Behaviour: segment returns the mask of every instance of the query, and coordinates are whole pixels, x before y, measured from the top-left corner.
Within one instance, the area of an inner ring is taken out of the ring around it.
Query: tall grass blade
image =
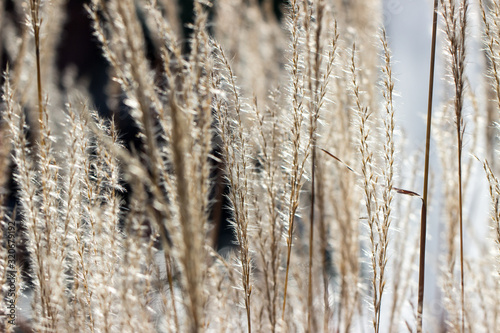
[[[425,154],[424,179],[423,194],[422,198],[420,245],[418,297],[417,314],[417,332],[422,333],[424,294],[425,270],[426,238],[427,232],[427,217],[428,193],[429,175],[430,153],[431,128],[432,116],[432,108],[434,84],[435,58],[436,52],[437,18],[438,12],[439,0],[434,0],[431,47],[430,69],[429,78],[428,107],[427,117],[426,140]]]

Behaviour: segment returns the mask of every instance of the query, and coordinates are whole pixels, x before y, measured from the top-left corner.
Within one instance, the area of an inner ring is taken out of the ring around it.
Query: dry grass
[[[175,2],[162,0],[91,0],[85,8],[92,21],[95,37],[111,68],[108,101],[114,115],[106,120],[89,104],[90,89],[67,73],[59,80],[54,60],[64,18],[64,1],[16,1],[13,11],[27,19],[20,27],[0,10],[2,41],[9,64],[3,75],[0,133],[0,236],[0,281],[3,287],[1,331],[13,332],[309,332],[496,331],[500,309],[500,184],[496,164],[486,158],[498,158],[491,138],[480,134],[491,130],[488,95],[496,96],[496,113],[500,108],[500,3],[478,4],[452,0],[438,2],[449,85],[443,88],[435,115],[429,115],[425,155],[409,151],[398,126],[397,77],[393,72],[391,42],[381,24],[380,3],[357,1],[290,1],[280,22],[270,9],[271,1],[195,1],[191,35],[183,36]],[[490,94],[478,95],[468,78],[469,20],[472,12],[481,12],[485,51],[489,62],[481,83]],[[419,240],[425,244],[427,210],[430,224],[440,224],[443,234],[431,235],[443,244],[436,256],[442,270],[425,265],[425,246],[418,261]],[[116,119],[128,114],[138,132],[136,148],[126,150]],[[424,269],[430,270],[443,298],[425,302],[423,296]],[[228,221],[235,243],[217,253],[217,232]],[[491,218],[486,221],[474,207],[474,197],[489,196],[492,202]],[[429,168],[431,123],[440,163]],[[476,187],[478,168],[486,171],[480,176],[489,186]],[[420,197],[421,175],[425,168],[425,189]],[[423,238],[419,238],[419,221],[423,221]],[[432,313],[438,301],[440,315]],[[15,321],[8,316],[15,307]],[[8,205],[11,197],[18,205]]]

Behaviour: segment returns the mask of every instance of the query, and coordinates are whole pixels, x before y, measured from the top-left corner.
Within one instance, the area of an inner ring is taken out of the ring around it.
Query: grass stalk
[[[288,231],[286,240],[287,246],[287,253],[282,310],[282,320],[284,320],[286,307],[290,266],[295,218],[297,211],[303,170],[300,169],[300,150],[302,138],[301,137],[301,129],[304,116],[303,102],[301,97],[303,93],[303,88],[301,85],[300,70],[301,72],[300,63],[300,24],[301,26],[298,0],[294,0],[290,2],[291,10],[291,19],[290,26],[291,31],[292,57],[290,65],[291,69],[292,90],[293,123],[292,128],[293,144],[291,168],[290,191],[288,207]]]
[[[378,325],[380,325],[382,308],[382,299],[386,283],[386,269],[388,258],[389,236],[389,232],[392,220],[392,212],[393,192],[395,153],[394,130],[395,132],[395,115],[393,102],[394,88],[394,83],[392,74],[391,55],[389,48],[385,30],[382,31],[381,41],[383,49],[383,60],[381,71],[385,76],[382,83],[382,93],[384,98],[385,110],[386,114],[384,120],[385,133],[384,156],[384,168],[382,173],[384,179],[381,210],[383,216],[380,222],[379,233],[379,242],[378,265],[379,273],[378,290],[379,294],[378,299],[377,319]]]
[[[309,115],[310,119],[309,138],[311,145],[311,196],[310,219],[308,280],[308,291],[307,306],[308,312],[307,317],[309,333],[313,331],[313,283],[312,274],[314,243],[314,229],[315,209],[316,187],[315,177],[316,171],[316,157],[317,125],[322,99],[320,88],[321,53],[322,53],[321,35],[323,26],[323,15],[325,4],[323,0],[317,3],[316,17],[317,25],[314,34],[315,51],[314,58],[314,64],[312,60],[313,53],[309,52],[308,61],[308,87],[311,100],[309,104]],[[306,5],[306,21],[307,41],[310,37],[310,22],[313,15],[314,8],[309,9]],[[329,80],[326,76],[325,80]]]
[[[177,180],[176,186],[179,203],[179,215],[181,226],[182,239],[185,247],[184,253],[181,257],[181,261],[184,267],[186,276],[186,285],[189,299],[188,308],[191,319],[189,326],[189,331],[193,333],[199,332],[203,324],[203,320],[200,305],[201,301],[200,280],[200,269],[197,258],[201,253],[194,253],[195,246],[194,241],[196,240],[192,212],[190,208],[192,198],[190,196],[188,191],[189,187],[188,181],[189,177],[186,173],[186,167],[185,148],[186,140],[182,140],[186,126],[182,118],[182,112],[178,107],[172,95],[172,100],[171,104],[173,128],[174,130],[173,135],[178,138],[172,149],[173,153],[173,159]]]
[[[432,118],[432,108],[434,84],[435,61],[436,49],[437,20],[439,0],[434,0],[432,30],[431,51],[429,80],[428,105],[426,125],[426,142],[425,151],[424,174],[424,181],[422,198],[420,243],[419,264],[418,304],[417,305],[417,333],[422,333],[424,293],[425,271],[426,236],[427,234],[427,216],[428,194],[429,175],[430,153],[431,128]]]
[[[443,8],[445,24],[445,30],[448,41],[448,49],[451,60],[450,69],[453,81],[455,93],[454,100],[454,108],[457,139],[458,179],[458,187],[459,203],[458,207],[460,236],[460,270],[461,292],[461,326],[462,332],[465,332],[465,297],[464,284],[463,225],[463,195],[462,191],[463,187],[462,164],[463,140],[464,132],[464,121],[462,113],[463,109],[465,84],[464,69],[465,71],[465,43],[467,23],[468,0],[461,1],[461,5],[457,13],[456,5],[454,1],[443,1]]]
[[[377,260],[380,244],[376,236],[380,237],[379,204],[377,198],[377,179],[374,173],[373,166],[373,153],[371,149],[371,136],[369,122],[372,113],[369,107],[364,104],[360,87],[359,69],[357,62],[356,44],[353,44],[352,49],[351,61],[352,89],[352,93],[355,100],[355,111],[359,118],[359,144],[358,148],[361,158],[361,168],[364,198],[367,216],[367,223],[369,231],[370,249],[370,259],[372,274],[371,285],[372,289],[372,303],[374,314],[372,321],[374,332],[378,333],[380,328],[380,293],[378,282],[380,278],[380,272]]]
[[[31,22],[34,34],[36,60],[37,82],[38,111],[38,127],[39,125],[38,132],[43,125],[43,98],[41,66],[40,37],[40,33],[42,21],[40,17],[40,0],[30,0]],[[39,132],[35,137],[37,142],[40,139]]]
[[[250,220],[249,203],[251,195],[250,188],[248,152],[248,140],[244,129],[243,116],[244,110],[236,82],[236,78],[225,54],[221,46],[216,43],[216,49],[219,54],[219,59],[223,68],[227,73],[222,79],[227,80],[229,93],[231,97],[235,113],[235,129],[230,124],[232,116],[229,113],[229,106],[223,103],[217,106],[217,116],[221,128],[220,132],[223,143],[223,149],[225,157],[227,160],[227,176],[231,189],[229,197],[232,202],[234,215],[233,227],[235,228],[239,249],[239,262],[241,266],[241,280],[244,293],[244,302],[245,306],[248,332],[250,333],[252,325],[251,316],[251,297],[252,289],[251,276],[252,268],[250,248],[249,224]]]
[[[315,175],[316,151],[315,142],[313,142],[312,152],[311,173],[311,196],[310,219],[309,249],[308,281],[308,326],[309,332],[312,332],[313,302],[313,292],[312,269],[313,261],[314,239],[314,221],[315,213],[314,213],[316,190]]]

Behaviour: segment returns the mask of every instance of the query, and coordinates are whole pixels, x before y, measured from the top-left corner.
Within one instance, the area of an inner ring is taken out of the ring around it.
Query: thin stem
[[[31,18],[34,35],[35,45],[36,62],[37,78],[38,104],[38,118],[39,130],[35,138],[42,139],[39,133],[43,125],[43,99],[42,92],[41,67],[40,39],[40,30],[42,21],[39,16],[40,4],[40,0],[31,0],[30,2]]]
[[[299,155],[301,143],[301,129],[303,118],[303,111],[302,100],[300,97],[303,93],[299,76],[299,25],[299,6],[296,1],[291,1],[291,17],[292,53],[291,68],[293,99],[292,103],[293,107],[293,117],[292,134],[293,140],[292,167],[290,183],[290,190],[288,220],[288,234],[286,239],[287,247],[286,274],[285,274],[284,289],[282,311],[282,320],[285,320],[285,314],[287,297],[289,273],[290,269],[291,255],[295,217],[298,208],[301,177],[303,172],[299,166]]]
[[[456,91],[455,102],[456,108],[455,112],[457,117],[456,121],[457,127],[458,157],[459,196],[459,212],[460,234],[460,252],[461,274],[461,288],[462,332],[465,332],[465,299],[464,276],[464,252],[463,223],[463,197],[462,174],[462,162],[463,140],[463,129],[464,127],[462,113],[463,105],[464,83],[465,51],[466,28],[468,4],[467,0],[463,0],[461,8],[459,34],[460,37],[459,41],[456,63],[457,65],[455,79]]]
[[[462,147],[460,135],[460,129],[458,129],[459,140],[458,151],[458,164],[459,198],[459,213],[460,235],[460,254],[461,276],[461,289],[462,325],[462,332],[465,332],[465,304],[464,281],[464,266],[463,243],[463,216],[462,201],[463,203],[462,196],[462,167],[461,163],[462,159]]]
[[[417,315],[417,331],[418,333],[422,332],[423,309],[424,293],[425,267],[425,254],[426,240],[427,218],[427,201],[428,193],[429,171],[430,149],[432,110],[435,60],[437,27],[438,0],[434,0],[432,36],[431,49],[431,54],[429,80],[428,107],[426,137],[425,162],[424,177],[424,184],[422,200],[421,221],[420,249],[419,272],[418,302]]]
[[[455,87],[455,97],[454,104],[456,120],[458,172],[458,184],[459,204],[458,209],[459,217],[460,239],[460,265],[461,287],[461,331],[465,332],[465,303],[464,280],[463,237],[463,193],[462,166],[463,136],[464,120],[462,116],[465,84],[464,76],[465,62],[465,42],[468,4],[467,0],[462,0],[458,16],[456,15],[455,2],[449,1],[443,3],[443,9],[446,26],[445,30],[447,35],[449,44],[448,48],[451,58],[451,71]]]
[[[39,123],[42,124],[43,120],[43,103],[42,90],[41,75],[40,54],[39,32],[39,26],[35,33],[35,39],[36,57],[37,77],[38,99]]]
[[[312,172],[311,179],[311,197],[310,220],[310,226],[309,249],[309,263],[308,267],[309,271],[308,278],[308,328],[309,332],[312,332],[312,298],[312,268],[313,262],[314,228],[314,217],[315,195],[315,173],[316,151],[315,142],[313,142],[312,151],[312,163],[311,168]]]

